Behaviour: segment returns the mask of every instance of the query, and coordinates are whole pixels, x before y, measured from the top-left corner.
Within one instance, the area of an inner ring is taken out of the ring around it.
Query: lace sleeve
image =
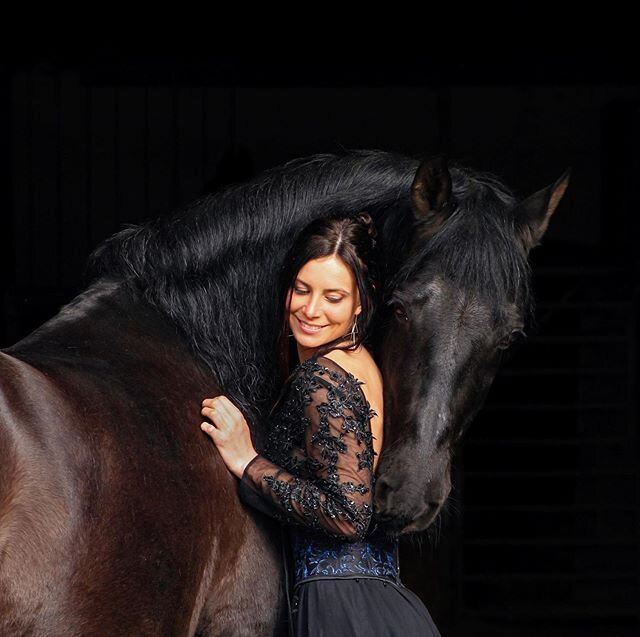
[[[247,466],[242,478],[243,486],[248,487],[261,496],[267,506],[261,510],[274,514],[282,520],[322,530],[330,535],[355,540],[363,538],[372,516],[372,482],[373,450],[369,407],[356,381],[339,383],[336,376],[316,370],[309,378],[304,393],[305,450],[309,479],[304,479],[288,472],[259,454]]]

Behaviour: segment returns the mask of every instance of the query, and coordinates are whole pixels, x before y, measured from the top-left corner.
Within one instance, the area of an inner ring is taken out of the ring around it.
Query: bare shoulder
[[[331,351],[323,356],[333,361],[356,378],[371,386],[375,386],[381,383],[381,374],[375,361],[371,355],[365,348],[361,346],[354,352],[337,349]]]

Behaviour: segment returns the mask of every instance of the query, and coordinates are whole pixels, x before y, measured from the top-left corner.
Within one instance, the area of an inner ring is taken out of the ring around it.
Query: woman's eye
[[[339,303],[342,299],[342,297],[327,297],[327,300],[332,303]]]
[[[294,292],[297,294],[303,294],[307,293],[307,291],[306,289],[298,288],[294,288]]]

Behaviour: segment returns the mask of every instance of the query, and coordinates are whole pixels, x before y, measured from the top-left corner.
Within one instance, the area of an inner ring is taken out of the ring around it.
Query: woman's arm
[[[252,500],[248,490],[261,497],[265,507],[256,507],[285,521],[321,530],[331,535],[352,540],[362,539],[368,528],[372,513],[372,477],[373,449],[369,415],[364,404],[354,411],[354,403],[361,403],[359,391],[355,386],[350,388],[359,396],[346,395],[344,386],[339,389],[336,382],[316,372],[305,388],[306,403],[304,413],[306,421],[305,442],[308,466],[314,475],[311,479],[302,479],[288,472],[259,454],[247,464],[242,476],[243,500]]]
[[[369,525],[372,513],[373,442],[367,405],[361,401],[361,394],[355,385],[351,388],[357,395],[338,387],[337,382],[315,372],[305,387],[305,445],[308,465],[314,476],[307,480],[295,476],[262,456],[256,454],[252,446],[253,456],[243,467],[240,490],[243,500],[263,512],[285,521],[321,530],[331,535],[352,540],[363,537]],[[224,418],[203,408],[203,414],[215,419],[216,429],[225,429],[222,420],[232,421],[231,411],[225,403]],[[234,439],[242,439],[242,428],[233,427],[235,433],[223,433],[223,443],[234,445]],[[225,453],[224,446],[221,452],[225,461],[236,475],[241,462]],[[210,434],[217,446],[221,436],[219,431],[210,432],[211,425],[203,424],[202,429]],[[241,443],[240,453],[244,459],[252,452]]]

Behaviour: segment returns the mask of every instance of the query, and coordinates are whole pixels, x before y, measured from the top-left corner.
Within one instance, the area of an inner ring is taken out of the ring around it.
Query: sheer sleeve
[[[355,380],[351,383],[339,383],[335,376],[316,370],[304,385],[304,438],[308,479],[293,475],[261,455],[256,456],[247,466],[242,477],[241,489],[250,490],[263,501],[252,505],[285,521],[321,530],[330,535],[353,540],[361,539],[367,531],[372,513],[372,484],[373,450],[369,406]],[[249,500],[256,500],[249,494]]]

